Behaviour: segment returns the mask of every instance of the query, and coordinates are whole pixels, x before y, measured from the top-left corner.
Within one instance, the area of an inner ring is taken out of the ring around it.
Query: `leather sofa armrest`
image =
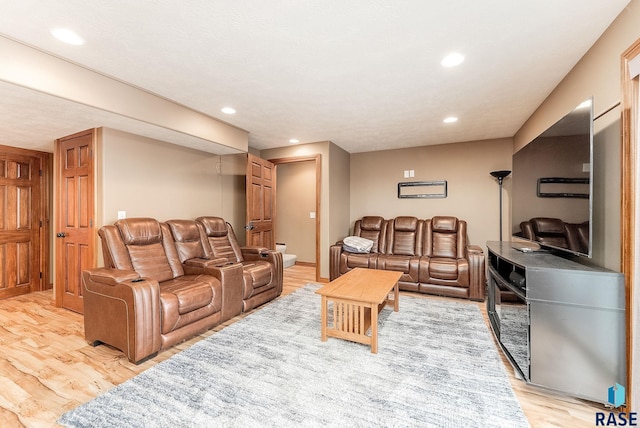
[[[340,256],[342,252],[342,241],[340,241],[335,244],[330,246],[329,263],[330,261],[330,281],[332,281],[340,276]]]
[[[161,349],[161,325],[160,292],[158,281],[142,278],[134,271],[103,268],[84,270],[82,276],[83,287],[85,338],[90,344],[106,343],[123,351],[130,361],[137,364],[154,355]]]
[[[266,247],[254,246],[244,246],[246,247],[241,247],[241,251],[244,258],[250,260],[255,260],[261,257],[267,257],[267,253],[271,251],[276,251],[274,250],[270,250]]]
[[[141,278],[136,271],[126,270],[121,270],[109,268],[94,268],[86,271],[91,281],[113,286],[128,281],[137,280]]]
[[[242,256],[244,260],[249,261],[264,260],[275,265],[279,263],[282,264],[282,255],[280,252],[263,247],[241,247]]]
[[[485,276],[485,258],[483,250],[480,246],[474,245],[469,245],[467,248],[467,256],[469,264],[470,285],[469,292],[469,299],[477,301],[485,301],[485,296],[486,285]]]
[[[184,261],[183,264],[185,266],[190,266],[203,268],[212,267],[218,267],[227,264],[227,259],[223,258],[215,258],[211,259],[207,258],[193,258]]]
[[[218,262],[222,261],[223,264],[200,266],[189,265],[185,261],[184,268],[186,274],[201,274],[214,276],[220,281],[222,289],[222,316],[220,322],[224,322],[238,315],[242,312],[243,302],[243,266],[239,263],[229,263],[224,259],[218,259]]]

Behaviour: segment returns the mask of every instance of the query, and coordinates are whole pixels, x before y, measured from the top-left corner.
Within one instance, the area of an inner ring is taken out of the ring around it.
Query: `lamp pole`
[[[502,189],[503,179],[509,175],[512,171],[504,170],[500,170],[498,171],[494,171],[490,172],[490,175],[497,178],[499,186],[499,235],[501,242],[503,237],[502,234],[502,222],[503,224],[502,218],[503,214],[502,193]]]

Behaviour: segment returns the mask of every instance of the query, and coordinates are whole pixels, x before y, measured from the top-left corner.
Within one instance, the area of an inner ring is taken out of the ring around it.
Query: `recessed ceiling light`
[[[448,55],[444,58],[442,59],[441,64],[442,66],[447,67],[452,67],[456,66],[460,64],[464,61],[464,56],[459,53],[455,52]]]
[[[230,107],[225,107],[221,109],[222,112],[226,114],[235,114],[236,112],[236,110],[234,108]]]
[[[84,44],[85,42],[83,38],[73,31],[69,29],[65,28],[56,28],[51,30],[51,34],[59,40],[65,43],[78,46]]]
[[[289,143],[294,144],[300,143],[299,142],[299,140],[297,139],[291,139],[290,138]]]
[[[450,116],[452,117],[448,117],[443,120],[444,123],[453,123],[457,121],[459,119],[456,117]]]

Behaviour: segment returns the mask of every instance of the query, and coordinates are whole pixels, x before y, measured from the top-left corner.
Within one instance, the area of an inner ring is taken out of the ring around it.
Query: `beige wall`
[[[127,217],[152,217],[162,221],[175,218],[193,219],[201,215],[222,215],[222,203],[221,178],[216,169],[220,160],[220,156],[154,140],[107,128],[102,128],[98,145],[97,198],[97,227],[117,221],[117,211],[126,211]]]
[[[350,188],[350,173],[351,155],[335,145],[330,145],[331,161],[329,167],[329,184],[331,191],[330,198],[331,216],[329,219],[329,233],[328,240],[331,245],[347,235],[350,222],[350,201],[351,197]],[[329,248],[321,248],[328,256]]]
[[[348,218],[345,213],[348,212],[349,194],[339,188],[348,186],[349,178],[349,169],[345,167],[349,154],[331,142],[320,142],[316,143],[306,144],[260,151],[260,157],[264,159],[270,159],[313,155],[320,154],[321,158],[320,226],[320,278],[329,278],[329,246],[334,242],[333,238],[341,233],[334,230],[339,224],[348,224]]]
[[[287,244],[286,253],[297,255],[297,261],[311,263],[316,263],[316,220],[310,217],[310,213],[316,211],[316,171],[315,162],[311,161],[281,164],[277,166],[277,189],[276,194],[277,200],[276,205],[277,209],[276,218],[276,242]]]
[[[405,215],[421,218],[430,218],[437,215],[452,215],[468,221],[468,232],[471,243],[484,247],[487,240],[499,240],[499,188],[495,179],[489,175],[490,171],[511,169],[512,139],[491,140],[351,154],[351,195],[350,224],[365,215],[378,215],[388,218]],[[397,199],[397,182],[428,181],[447,180],[449,197],[440,199]],[[509,204],[510,178],[504,180],[503,200],[505,216],[503,220],[503,233],[509,235],[509,224],[507,210]],[[404,178],[403,170],[415,170],[415,178]]]

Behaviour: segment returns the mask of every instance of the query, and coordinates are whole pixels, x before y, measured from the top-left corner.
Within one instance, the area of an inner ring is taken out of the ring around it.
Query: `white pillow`
[[[343,250],[348,252],[357,253],[369,253],[373,245],[374,241],[364,238],[356,236],[348,236],[343,239]]]

